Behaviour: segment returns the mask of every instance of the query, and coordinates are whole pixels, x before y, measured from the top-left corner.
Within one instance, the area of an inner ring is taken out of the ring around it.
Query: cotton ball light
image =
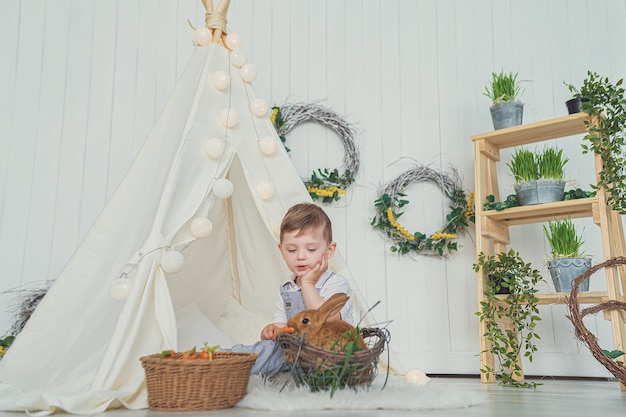
[[[257,76],[257,71],[256,67],[252,64],[249,64],[249,63],[242,66],[239,72],[241,77],[244,81],[249,83],[255,80]]]
[[[242,36],[236,33],[231,33],[226,36],[226,45],[232,50],[234,50],[242,47],[243,43],[243,39]]]
[[[238,122],[238,115],[236,111],[234,109],[230,108],[225,108],[227,109],[222,110],[219,115],[219,120],[222,125],[226,127],[231,127],[235,126]]]
[[[121,301],[125,301],[128,297],[130,293],[131,287],[131,280],[124,276],[115,280],[111,285],[109,289],[111,297],[116,300]]]
[[[211,221],[205,217],[200,217],[193,219],[190,225],[190,231],[193,237],[198,238],[203,238],[208,236],[212,231],[213,226]]]
[[[211,42],[212,36],[212,31],[204,26],[200,28],[196,29],[192,37],[192,41],[194,45],[203,46],[207,45]]]
[[[272,198],[274,196],[275,192],[275,187],[272,181],[268,180],[264,180],[259,182],[256,186],[256,190],[260,197],[264,200],[268,200]]]
[[[205,151],[210,158],[216,159],[220,158],[223,154],[225,149],[225,141],[219,138],[212,138],[207,141],[205,145]]]
[[[250,106],[251,111],[255,117],[265,117],[267,114],[269,110],[269,105],[267,101],[261,98],[257,98],[255,99],[254,99]]]
[[[213,188],[213,194],[217,197],[223,199],[227,199],[232,195],[234,187],[231,181],[227,179],[223,178],[215,181]]]
[[[274,154],[276,152],[277,148],[277,141],[274,137],[270,136],[265,136],[258,141],[258,144],[261,151],[264,155],[270,156]]]
[[[183,255],[180,251],[172,250],[166,252],[161,258],[160,265],[162,270],[167,273],[178,273],[183,269],[185,260]]]
[[[417,385],[426,385],[431,379],[422,371],[418,369],[411,369],[405,374],[405,378],[406,382]]]
[[[227,89],[230,85],[231,80],[230,75],[226,72],[221,70],[217,70],[212,76],[212,82],[214,87],[219,90],[223,90]]]
[[[230,60],[232,64],[236,67],[240,68],[241,67],[245,64],[247,63],[247,55],[245,51],[243,49],[239,48],[240,49],[233,50],[230,55]]]

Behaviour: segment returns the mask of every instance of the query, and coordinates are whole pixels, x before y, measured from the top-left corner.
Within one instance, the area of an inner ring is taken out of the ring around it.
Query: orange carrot
[[[273,338],[275,339],[279,334],[284,333],[293,334],[295,331],[296,330],[292,327],[288,326],[284,326],[284,327],[279,328],[274,331]]]
[[[160,358],[172,358],[172,359],[176,358],[176,352],[173,350],[165,350],[160,353]]]
[[[209,347],[207,342],[205,342],[201,352],[200,352],[199,358],[204,359],[212,360],[214,352],[220,348],[220,345],[217,345]]]
[[[195,345],[193,348],[187,351],[183,352],[181,359],[185,359],[185,360],[189,359],[194,360],[192,359],[197,359],[199,355],[198,354],[196,350],[196,349]]]

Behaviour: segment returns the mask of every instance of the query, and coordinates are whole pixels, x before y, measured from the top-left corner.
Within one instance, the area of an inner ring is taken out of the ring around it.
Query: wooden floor
[[[235,407],[230,409],[200,412],[169,413],[146,410],[133,411],[125,410],[113,410],[99,415],[103,417],[163,417],[168,416],[201,417],[247,417],[288,416],[296,414],[300,417],[361,417],[365,416],[390,417],[414,415],[444,417],[458,416],[471,417],[514,417],[527,416],[538,417],[557,416],[574,417],[578,416],[599,417],[626,416],[626,392],[621,392],[617,381],[582,380],[557,380],[545,379],[540,382],[544,384],[536,389],[526,389],[506,387],[490,384],[483,385],[478,378],[437,378],[438,382],[448,384],[453,387],[487,393],[487,401],[483,404],[463,409],[424,411],[392,411],[388,410],[356,411],[339,410],[300,412],[279,412],[257,411]],[[7,416],[14,417],[21,414],[7,413]]]

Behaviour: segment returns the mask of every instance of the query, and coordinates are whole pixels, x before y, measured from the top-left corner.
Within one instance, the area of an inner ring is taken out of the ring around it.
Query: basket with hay
[[[317,310],[306,310],[298,313],[288,320],[287,326],[294,331],[291,333],[282,332],[276,337],[276,341],[284,351],[286,360],[292,367],[291,371],[296,384],[309,386],[313,391],[331,389],[331,396],[337,388],[371,384],[376,375],[378,358],[389,340],[389,334],[386,329],[372,328],[359,329],[342,320],[328,320],[332,317],[337,317],[349,298],[346,294],[338,293],[330,297]]]
[[[291,372],[295,382],[299,385],[306,385],[313,391],[330,389],[333,393],[337,388],[347,387],[366,386],[372,383],[377,374],[378,359],[384,350],[386,344],[389,340],[389,334],[386,329],[376,328],[354,329],[359,332],[365,343],[365,348],[350,349],[350,340],[346,350],[335,350],[323,348],[306,342],[307,337],[301,337],[296,334],[283,333],[277,337],[277,341],[283,350],[287,361],[291,364]]]

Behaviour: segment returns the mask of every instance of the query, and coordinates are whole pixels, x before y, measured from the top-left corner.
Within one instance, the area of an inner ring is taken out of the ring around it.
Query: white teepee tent
[[[183,335],[223,340],[222,332],[233,342],[251,343],[262,325],[271,320],[278,285],[289,275],[277,249],[276,230],[286,210],[295,203],[311,199],[269,121],[267,103],[257,98],[250,82],[254,77],[253,67],[242,67],[246,54],[235,43],[233,50],[225,47],[225,13],[228,1],[221,1],[216,14],[207,0],[209,36],[214,41],[197,47],[158,120],[125,178],[60,276],[56,280],[0,364],[0,410],[39,410],[42,415],[61,409],[71,413],[94,413],[121,406],[136,409],[147,407],[144,377],[139,358],[168,348],[185,349],[191,346],[177,346]],[[355,283],[338,253],[331,261],[331,267]],[[363,306],[355,298],[356,318]],[[199,31],[197,40],[202,44],[204,34]],[[223,331],[211,330],[213,323]],[[196,328],[184,327],[191,322]]]

